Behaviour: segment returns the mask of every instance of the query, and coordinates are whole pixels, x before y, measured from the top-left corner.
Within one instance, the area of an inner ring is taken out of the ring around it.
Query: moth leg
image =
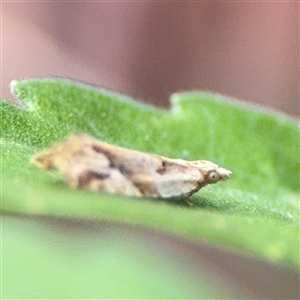
[[[185,204],[190,207],[194,206],[194,204],[190,199],[188,196],[184,196],[183,201],[184,199]]]

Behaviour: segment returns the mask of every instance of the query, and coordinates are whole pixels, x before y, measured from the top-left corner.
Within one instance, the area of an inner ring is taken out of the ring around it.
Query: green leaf
[[[1,104],[2,195],[2,212],[12,214],[53,216],[70,219],[77,218],[96,221],[107,220],[142,226],[203,242],[252,255],[263,259],[284,263],[298,268],[299,262],[299,128],[297,122],[281,115],[239,103],[216,94],[197,92],[178,93],[171,96],[171,110],[157,109],[137,102],[126,96],[66,79],[46,78],[13,81],[11,86],[13,93],[25,104],[24,109],[5,102]],[[71,189],[63,183],[60,174],[44,172],[29,163],[30,156],[69,134],[72,130],[79,130],[107,142],[134,149],[171,157],[191,160],[206,159],[217,163],[233,172],[232,178],[227,182],[205,187],[192,197],[193,207],[187,207],[182,203],[132,198]]]

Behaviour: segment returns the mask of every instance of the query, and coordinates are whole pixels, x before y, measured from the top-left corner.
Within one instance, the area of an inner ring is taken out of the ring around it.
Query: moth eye
[[[213,171],[212,170],[209,174],[209,178],[211,182],[216,183],[218,181],[219,181],[220,178],[217,172]]]

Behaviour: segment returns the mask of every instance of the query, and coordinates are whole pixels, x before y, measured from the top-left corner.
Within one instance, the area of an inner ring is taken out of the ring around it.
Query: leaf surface
[[[125,223],[149,228],[245,253],[264,259],[288,264],[295,267],[299,266],[299,127],[297,122],[284,116],[240,103],[220,95],[195,91],[171,95],[171,110],[164,110],[142,104],[126,96],[66,79],[45,78],[41,79],[30,79],[12,82],[12,92],[25,104],[23,109],[3,101],[1,106],[2,196],[2,213],[13,214],[46,216],[97,221],[106,220]],[[192,160],[204,159],[212,161],[232,171],[232,178],[227,182],[205,187],[192,197],[193,207],[187,207],[180,203],[133,198],[71,189],[63,183],[60,174],[41,171],[29,162],[30,156],[65,137],[73,130],[82,131],[104,141],[125,147],[171,157]]]

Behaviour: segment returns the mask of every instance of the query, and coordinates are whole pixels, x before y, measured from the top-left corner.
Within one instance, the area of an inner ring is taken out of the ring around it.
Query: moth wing
[[[197,190],[198,186],[198,178],[190,174],[182,173],[174,173],[176,172],[162,175],[157,174],[153,175],[138,175],[133,177],[132,179],[134,183],[139,189],[143,195],[151,197],[160,198],[168,198],[180,196],[188,194],[194,190]]]
[[[189,174],[179,172],[181,173],[171,173],[167,175],[162,176],[159,178],[155,180],[155,186],[160,198],[169,198],[173,197],[182,196],[190,193],[198,188],[198,178]]]
[[[110,171],[109,176],[106,180],[104,180],[100,188],[101,189],[97,188],[96,189],[111,193],[124,194],[122,195],[133,196],[137,197],[142,196],[142,195],[139,189],[134,185],[132,181],[123,176],[119,170],[115,169],[114,169]],[[94,183],[96,187],[100,183],[97,179]]]
[[[84,152],[77,152],[79,153],[74,153],[72,159],[68,159],[67,157],[58,157],[56,162],[57,168],[64,176],[69,185],[73,186],[73,187],[86,185],[87,178],[89,179],[96,176],[92,174],[98,174],[98,178],[105,174],[110,173],[109,163],[110,163],[106,156],[102,154],[93,155],[91,160],[91,155],[88,155]]]

